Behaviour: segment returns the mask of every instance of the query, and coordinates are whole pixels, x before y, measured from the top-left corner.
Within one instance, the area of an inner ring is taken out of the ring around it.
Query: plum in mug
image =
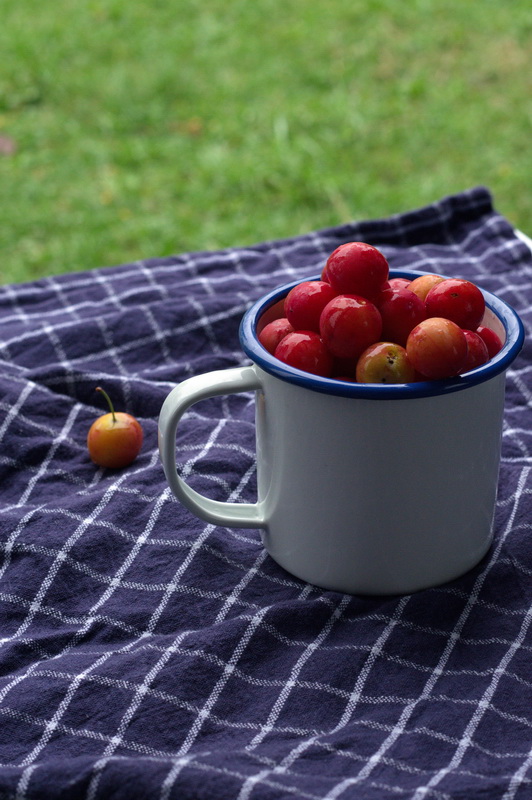
[[[293,575],[322,588],[355,594],[403,594],[438,585],[462,575],[483,559],[492,541],[500,459],[506,371],[523,347],[524,329],[518,315],[509,305],[489,292],[483,292],[487,306],[482,324],[492,329],[504,343],[500,351],[485,365],[452,379],[401,384],[358,384],[312,375],[284,364],[266,351],[257,338],[263,324],[282,314],[282,300],[296,282],[265,295],[248,310],[241,323],[239,341],[251,365],[212,372],[185,380],[170,392],[163,405],[159,420],[159,448],[167,480],[176,497],[201,519],[224,526],[260,529],[264,546],[275,561]],[[193,403],[211,396],[255,390],[256,416],[257,503],[224,503],[199,494],[183,480],[176,469],[176,432],[180,418]],[[391,270],[390,277],[415,279],[420,272]]]

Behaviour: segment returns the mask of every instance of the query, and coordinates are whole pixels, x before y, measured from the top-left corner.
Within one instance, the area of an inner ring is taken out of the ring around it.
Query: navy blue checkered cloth
[[[529,330],[532,313],[532,257],[529,249],[494,207],[488,189],[477,187],[421,209],[381,220],[357,222],[256,246],[156,259],[0,287],[0,798],[106,800],[253,800],[524,799],[532,797],[532,376],[530,339],[508,373],[502,460],[494,545],[479,566],[456,582],[408,596],[367,598],[322,591],[290,576],[264,553],[258,531],[224,529],[198,521],[172,497],[157,452],[157,421],[162,402],[177,382],[194,374],[243,364],[237,333],[242,314],[253,301],[277,285],[319,273],[328,254],[345,240],[364,240],[382,248],[392,267],[434,271],[470,279],[514,305]],[[180,468],[192,487],[219,500],[255,500],[253,395],[246,393],[197,403],[181,422],[179,438]],[[122,471],[99,470],[88,458],[85,441],[89,425],[107,409],[95,386],[104,385],[118,408],[134,414],[142,423],[146,441],[137,462]]]

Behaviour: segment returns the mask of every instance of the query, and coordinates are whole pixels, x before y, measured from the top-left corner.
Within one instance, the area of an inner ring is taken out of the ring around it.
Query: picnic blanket
[[[500,482],[493,547],[476,569],[448,584],[407,596],[363,597],[324,591],[292,577],[265,554],[258,531],[225,529],[200,522],[179,504],[168,489],[157,451],[157,418],[164,399],[176,383],[194,374],[247,363],[237,339],[241,315],[257,298],[280,284],[318,274],[330,252],[343,242],[362,239],[381,248],[393,268],[412,268],[469,278],[509,302],[531,328],[532,254],[494,205],[490,190],[480,186],[386,219],[352,222],[287,239],[213,252],[197,252],[62,275],[0,289],[0,798],[159,800],[339,800],[532,798],[532,376],[530,339],[508,373]],[[195,489],[219,500],[255,501],[254,396],[247,393],[203,401],[188,411],[177,434],[180,471]],[[140,456],[130,467],[115,471],[98,468],[88,457],[85,438],[92,421],[108,410],[96,386],[104,386],[118,409],[137,416],[146,436]]]

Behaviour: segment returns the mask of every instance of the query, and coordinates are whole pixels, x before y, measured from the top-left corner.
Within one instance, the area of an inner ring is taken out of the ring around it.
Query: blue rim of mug
[[[486,381],[507,370],[522,348],[525,334],[522,320],[511,306],[491,293],[482,289],[487,307],[497,316],[505,331],[506,339],[501,350],[486,364],[457,377],[443,380],[420,381],[413,383],[391,384],[354,383],[314,375],[292,367],[278,360],[259,343],[257,332],[258,322],[265,312],[284,297],[292,288],[303,280],[318,280],[320,276],[313,276],[295,281],[276,288],[259,299],[245,314],[240,325],[240,344],[246,355],[264,371],[276,377],[304,388],[324,393],[345,397],[380,399],[403,399],[441,395],[463,390]],[[425,273],[412,270],[390,270],[390,278],[406,278],[411,280]]]

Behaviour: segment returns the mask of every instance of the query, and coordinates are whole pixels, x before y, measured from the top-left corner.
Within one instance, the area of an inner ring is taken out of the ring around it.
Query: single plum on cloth
[[[530,339],[508,372],[494,544],[479,565],[454,582],[405,596],[363,597],[321,590],[290,576],[263,551],[259,531],[228,529],[200,522],[172,498],[157,449],[157,418],[166,394],[185,377],[247,363],[238,341],[239,322],[248,306],[278,285],[320,274],[328,255],[343,242],[361,240],[379,247],[392,266],[467,278],[513,305],[529,332],[532,308],[532,255],[483,187],[475,187],[425,207],[379,220],[353,222],[287,239],[219,251],[182,254],[0,287],[0,489],[0,797],[57,799],[266,800],[350,800],[494,798],[524,800],[532,795],[532,576],[531,519],[532,379]],[[202,401],[181,420],[178,445],[181,472],[194,489],[221,501],[255,501],[254,396],[245,393]],[[117,409],[136,416],[145,433],[141,453],[130,466],[115,470],[97,467],[88,456],[85,439],[92,422],[106,410],[96,386],[105,387]]]

